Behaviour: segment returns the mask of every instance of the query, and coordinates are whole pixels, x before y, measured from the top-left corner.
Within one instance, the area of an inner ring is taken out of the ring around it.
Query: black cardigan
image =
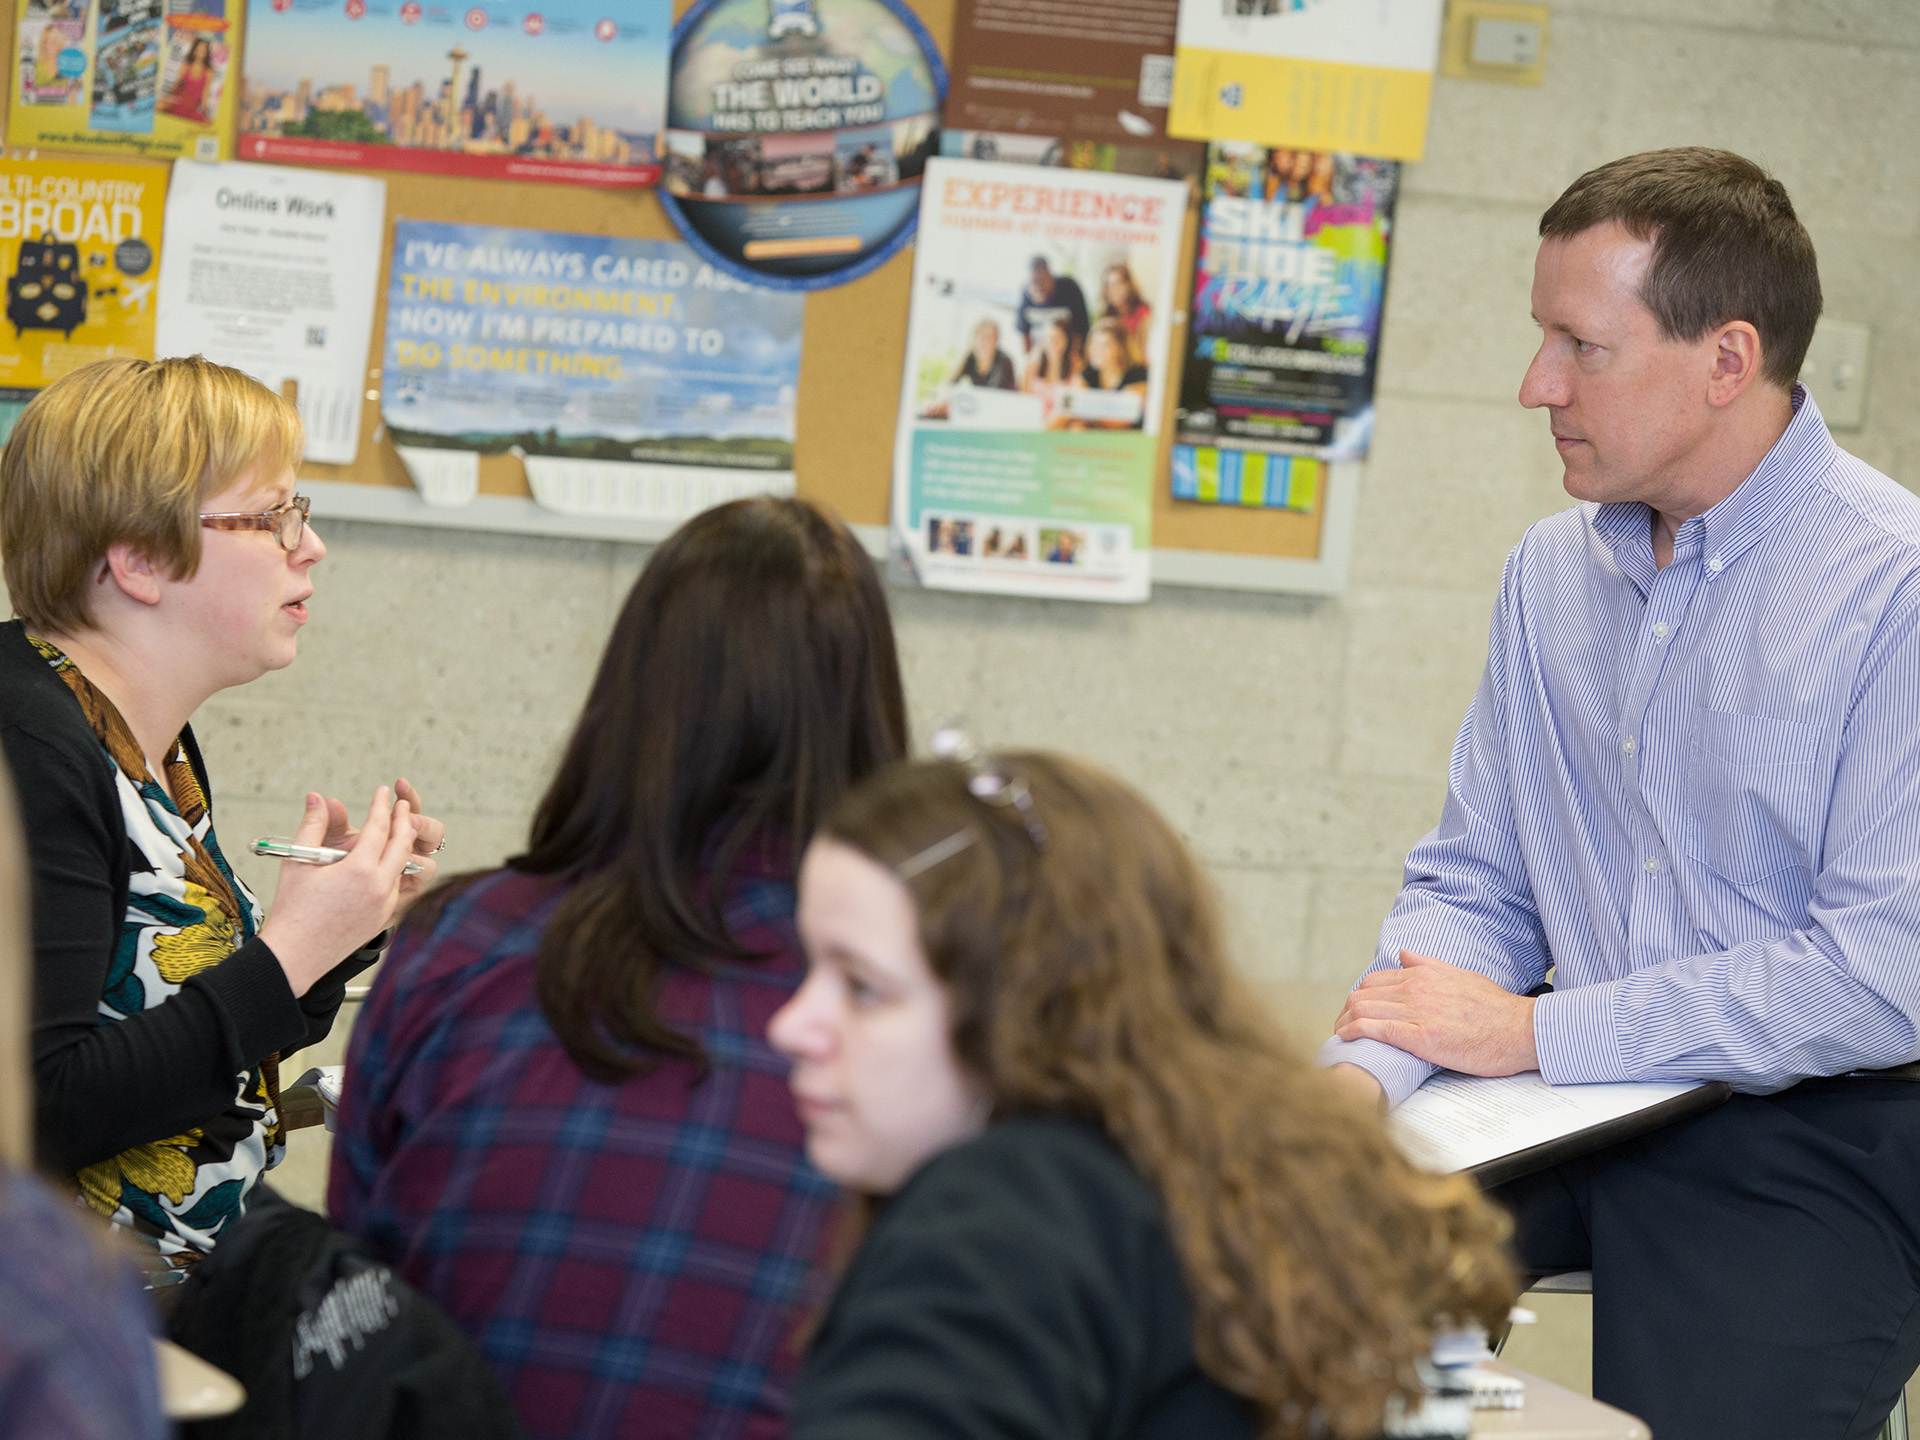
[[[296,999],[271,948],[255,938],[217,965],[188,979],[175,996],[116,1023],[101,1024],[99,1006],[127,908],[132,851],[110,762],[72,692],[26,637],[21,621],[0,624],[0,741],[14,782],[31,870],[34,971],[33,1044],[39,1160],[44,1169],[64,1174],[207,1122],[233,1105],[237,1076],[269,1056],[313,1044],[328,1034],[350,978],[377,960],[378,950],[359,951]],[[212,806],[204,765],[190,729],[182,733],[187,756]]]
[[[1035,1116],[1006,1120],[928,1162],[880,1211],[823,1318],[797,1384],[788,1428],[792,1440],[1252,1440],[1257,1428],[1252,1408],[1197,1369],[1188,1292],[1158,1197],[1122,1154],[1092,1125]]]

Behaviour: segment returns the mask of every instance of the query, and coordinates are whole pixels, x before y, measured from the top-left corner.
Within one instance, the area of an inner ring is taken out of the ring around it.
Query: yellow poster
[[[1173,96],[1167,126],[1169,135],[1408,160],[1421,159],[1443,14],[1440,0],[1179,0]]]
[[[236,109],[237,65],[245,0],[14,0],[18,59],[7,124],[8,145],[80,149],[159,159],[182,157],[203,160],[228,159]]]
[[[166,166],[139,162],[97,163],[78,160],[0,160],[0,274],[5,284],[5,325],[0,327],[0,400],[18,400],[79,366],[114,356],[154,356],[155,296],[167,175]]]

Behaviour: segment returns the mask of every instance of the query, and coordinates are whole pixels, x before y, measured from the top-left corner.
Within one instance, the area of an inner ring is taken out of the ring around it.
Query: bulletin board
[[[387,183],[387,227],[359,452],[351,465],[305,464],[300,471],[318,514],[601,538],[659,538],[638,525],[537,511],[518,461],[510,456],[481,456],[478,499],[461,509],[432,509],[421,502],[380,421],[378,368],[385,322],[386,269],[395,219],[532,227],[557,231],[666,239],[680,238],[652,192],[370,170]],[[913,258],[910,248],[862,280],[807,296],[796,420],[796,485],[799,493],[831,507],[857,528],[871,549],[883,549],[889,506],[894,434],[907,329]],[[1156,482],[1153,527],[1155,583],[1318,593],[1344,589],[1359,466],[1331,466],[1320,506],[1312,513],[1178,502],[1171,498],[1167,474],[1178,384],[1169,384]],[[1186,298],[1198,228],[1198,206],[1189,210],[1170,354],[1184,354]],[[950,51],[954,0],[907,0],[944,52]],[[8,14],[3,43],[10,68],[15,32],[9,0],[0,0]]]

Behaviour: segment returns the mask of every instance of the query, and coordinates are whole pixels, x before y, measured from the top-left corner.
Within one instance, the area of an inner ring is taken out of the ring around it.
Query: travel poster
[[[959,0],[955,11],[949,88],[941,133],[942,155],[1183,178],[1198,173],[1205,153],[1202,143],[1167,138],[1165,124],[1172,97],[1177,0],[1136,0],[1110,7],[1060,5],[1050,0]]]
[[[16,0],[16,82],[8,114],[7,141],[12,146],[102,151],[147,158],[216,160],[226,156],[236,108],[234,62],[239,52],[242,0]]]
[[[306,460],[350,464],[357,452],[384,228],[386,185],[381,179],[322,170],[229,162],[213,164],[176,162],[166,208],[167,249],[159,277],[156,350],[158,356],[198,355],[245,371],[279,394],[290,380],[306,431]]]
[[[21,407],[41,388],[82,365],[116,356],[154,357],[155,293],[167,180],[166,167],[149,163],[0,159],[0,275],[5,275],[5,329],[0,329],[0,430],[9,430]]]
[[[1210,146],[1173,462],[1174,498],[1308,510],[1314,507],[1322,462],[1363,458],[1371,441],[1380,329],[1399,165],[1392,160],[1223,142]]]
[[[453,504],[463,497],[440,488],[474,467],[466,455],[512,453],[522,458],[536,502],[564,513],[677,519],[724,500],[755,493],[792,493],[795,413],[804,297],[746,285],[676,242],[400,220],[396,225],[390,268],[381,387],[382,418],[428,500]]]
[[[1284,147],[1351,152],[1414,161],[1422,156],[1445,0],[1179,0],[1174,96],[1167,129],[1172,135],[1203,140],[1228,139]]]
[[[936,588],[1138,602],[1149,596],[1151,498],[1188,189],[1182,181],[938,158],[929,162],[922,198],[894,467],[892,517],[894,550],[922,583]]]
[[[451,4],[404,0],[250,0],[245,86],[238,145],[241,158],[619,187],[651,185],[659,175],[657,152],[665,111],[672,0],[512,0]]]
[[[937,49],[921,23],[899,0],[700,0],[676,26],[662,204],[690,245],[749,281],[806,291],[845,283],[885,263],[911,237],[924,163],[937,147],[938,110],[947,79]]]

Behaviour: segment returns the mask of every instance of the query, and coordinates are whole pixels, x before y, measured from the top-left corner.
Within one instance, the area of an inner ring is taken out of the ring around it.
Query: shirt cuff
[[[1334,1036],[1323,1043],[1316,1055],[1316,1063],[1324,1068],[1343,1063],[1353,1064],[1367,1071],[1382,1085],[1389,1107],[1397,1105],[1409,1097],[1438,1067],[1393,1046],[1371,1039],[1346,1041]]]
[[[1549,1085],[1627,1081],[1634,1078],[1622,1050],[1613,1010],[1615,982],[1600,982],[1566,989],[1558,989],[1537,999],[1533,1015],[1534,1037],[1540,1072]]]
[[[242,1056],[240,1064],[247,1067],[300,1041],[307,1031],[307,1019],[276,956],[265,942],[255,938],[215,966],[195,976],[187,983],[201,985],[214,996],[229,1020]]]

